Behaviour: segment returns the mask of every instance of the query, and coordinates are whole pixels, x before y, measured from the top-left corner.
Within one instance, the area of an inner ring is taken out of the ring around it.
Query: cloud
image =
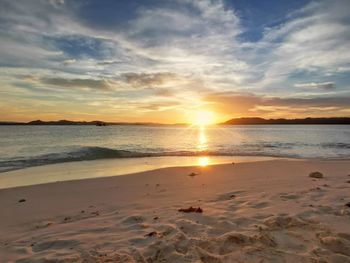
[[[59,5],[64,5],[65,4],[65,0],[49,0],[49,1],[55,8],[59,8],[61,6]]]
[[[156,102],[152,102],[144,104],[145,105],[141,105],[137,108],[149,111],[163,111],[171,109],[176,107],[180,105],[181,104],[177,101],[171,101],[167,100],[167,101]]]
[[[39,82],[43,84],[51,85],[61,87],[70,87],[85,88],[92,89],[107,90],[111,90],[112,88],[111,84],[109,81],[101,79],[102,80],[92,79],[75,79],[55,78],[41,78],[43,79],[39,79]]]
[[[242,94],[226,92],[224,93],[215,93],[207,94],[204,100],[209,105],[221,113],[228,113],[234,116],[254,116],[258,115],[268,117],[278,117],[301,116],[307,117],[308,116],[318,116],[322,115],[327,116],[333,116],[345,111],[349,108],[350,94],[341,97],[334,96],[308,97],[304,98],[290,97],[287,98],[274,96],[266,96],[250,94]]]
[[[68,60],[64,60],[63,63],[66,67],[67,66],[76,62],[76,59],[66,59]]]
[[[108,75],[120,71],[137,75],[145,67],[154,72],[164,71],[176,74],[191,74],[204,82],[214,90],[239,90],[264,88],[266,92],[276,92],[272,89],[286,83],[293,73],[301,70],[312,72],[319,77],[323,73],[331,74],[332,70],[346,68],[350,60],[350,54],[347,44],[350,39],[349,27],[346,22],[348,2],[339,0],[314,2],[295,12],[283,23],[265,30],[262,39],[254,43],[246,42],[240,36],[244,31],[236,11],[223,1],[182,1],[169,4],[165,2],[153,5],[143,5],[136,9],[135,13],[119,26],[99,27],[88,26],[78,14],[80,9],[84,8],[84,4],[73,4],[60,1],[29,1],[29,4],[21,5],[5,0],[8,12],[2,16],[7,22],[7,31],[11,32],[11,43],[4,43],[2,50],[8,54],[1,61],[25,61],[26,57],[31,56],[25,65],[33,65],[58,69],[64,71],[56,62],[67,65],[64,61],[75,60],[68,69],[86,75],[86,59],[94,60],[98,70]],[[24,48],[27,41],[28,48],[14,52],[7,48],[20,42]],[[33,35],[21,43],[19,36],[29,34]],[[52,2],[61,8],[52,10]],[[37,48],[40,56],[34,55]],[[303,78],[297,82],[306,82]]]
[[[286,83],[293,74],[297,72],[303,72],[310,75],[314,78],[322,78],[325,74],[336,73],[337,69],[348,65],[350,58],[350,50],[348,44],[350,40],[350,32],[348,20],[349,14],[346,10],[350,9],[350,2],[345,0],[337,0],[333,1],[324,1],[312,2],[300,10],[296,11],[285,23],[269,29],[265,33],[263,39],[256,44],[255,52],[260,53],[265,52],[264,59],[263,68],[260,69],[263,73],[261,81],[256,84],[267,88],[273,86],[277,86]],[[300,82],[306,81],[301,77]],[[256,59],[260,60],[259,55]]]
[[[311,82],[309,83],[301,83],[293,85],[297,88],[315,89],[328,90],[332,90],[336,88],[334,83],[332,82]]]
[[[165,97],[174,97],[175,95],[175,91],[171,90],[173,89],[161,88],[163,89],[154,89],[154,93],[156,96]]]
[[[111,65],[121,63],[123,63],[123,61],[113,60],[105,60],[97,62],[97,65]]]
[[[163,86],[168,83],[174,81],[176,81],[180,79],[180,77],[173,73],[166,72],[162,73],[136,73],[131,72],[127,73],[123,73],[121,76],[125,81],[126,82],[134,86],[139,87],[148,87]]]

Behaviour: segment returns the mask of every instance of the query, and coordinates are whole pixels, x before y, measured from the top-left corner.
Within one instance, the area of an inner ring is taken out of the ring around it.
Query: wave
[[[350,144],[346,143],[324,143],[319,145],[307,144],[302,144],[275,142],[261,142],[256,144],[244,143],[240,145],[230,145],[228,146],[222,145],[215,150],[208,151],[204,150],[200,151],[176,151],[166,150],[162,148],[145,148],[141,151],[134,151],[115,149],[104,147],[94,147],[86,146],[60,152],[41,155],[30,157],[22,157],[0,160],[0,172],[4,172],[8,171],[21,169],[29,167],[67,162],[119,158],[132,158],[153,157],[172,156],[176,157],[187,156],[262,156],[288,158],[325,158],[330,159],[345,158],[349,158],[349,152],[338,152],[334,155],[317,156],[309,155],[301,150],[305,147],[317,147],[338,149],[342,150],[350,149]],[[302,154],[295,154],[297,152]]]
[[[41,155],[29,158],[21,158],[4,160],[0,161],[0,172],[4,172],[8,171],[21,169],[29,167],[66,162],[81,161],[105,159],[120,158],[132,158],[153,157],[172,156],[177,157],[184,156],[259,156],[283,157],[296,158],[300,158],[300,156],[289,154],[273,154],[259,150],[251,150],[247,151],[241,150],[229,150],[207,151],[184,151],[146,152],[113,149],[104,147],[84,147],[77,150]]]
[[[321,144],[322,147],[327,148],[343,149],[350,149],[350,143],[344,143],[340,142],[338,143],[325,143]]]

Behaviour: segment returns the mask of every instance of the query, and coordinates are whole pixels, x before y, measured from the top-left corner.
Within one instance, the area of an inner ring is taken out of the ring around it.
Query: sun
[[[197,110],[193,115],[192,124],[199,126],[206,126],[214,123],[214,113],[210,111],[202,110]]]

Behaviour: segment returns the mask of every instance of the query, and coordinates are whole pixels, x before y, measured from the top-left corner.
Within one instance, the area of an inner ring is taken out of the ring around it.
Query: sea
[[[227,126],[223,125],[202,127],[192,126],[160,125],[122,125],[100,126],[51,126],[47,125],[43,126],[15,125],[17,126],[0,126],[0,172],[4,172],[42,165],[93,160],[110,159],[125,159],[129,160],[150,157],[162,157],[167,156],[182,157],[205,156],[209,157],[232,156],[244,156],[277,157],[301,159],[350,159],[350,125],[243,125]]]

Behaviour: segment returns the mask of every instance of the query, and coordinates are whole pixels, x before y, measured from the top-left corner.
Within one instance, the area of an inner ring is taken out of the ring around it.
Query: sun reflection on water
[[[207,141],[207,137],[205,132],[205,128],[204,127],[200,127],[198,131],[199,132],[198,135],[198,140],[197,149],[200,151],[204,151],[208,149]]]
[[[206,156],[204,157],[199,157],[198,160],[198,165],[202,167],[204,167],[208,165],[209,165],[210,161],[208,156],[207,158]]]

